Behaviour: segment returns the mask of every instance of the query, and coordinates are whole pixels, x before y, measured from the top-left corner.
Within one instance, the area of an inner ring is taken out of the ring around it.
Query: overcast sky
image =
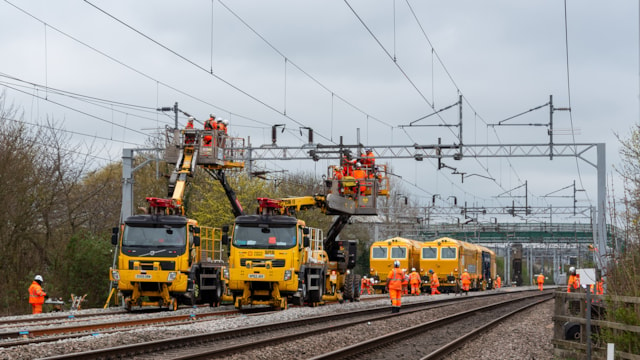
[[[573,0],[563,1],[364,1],[124,1],[120,0],[60,1],[0,0],[0,87],[9,102],[21,108],[28,124],[54,119],[59,127],[73,132],[69,146],[94,144],[98,162],[119,161],[123,148],[144,147],[145,138],[174,119],[154,109],[179,103],[179,108],[202,120],[212,113],[231,120],[231,135],[249,138],[253,147],[271,143],[271,125],[286,124],[287,131],[279,134],[278,145],[301,146],[307,138],[298,131],[303,126],[314,128],[315,142],[355,144],[358,139],[367,146],[396,145],[458,143],[459,127],[406,127],[409,123],[455,103],[463,96],[463,139],[465,144],[548,144],[547,126],[488,126],[547,103],[552,94],[554,107],[573,109],[554,113],[554,143],[606,143],[608,178],[618,178],[611,166],[619,163],[617,134],[626,137],[639,115],[638,2]],[[529,206],[572,206],[574,199],[543,196],[573,196],[573,188],[562,189],[576,181],[578,206],[596,205],[596,169],[584,161],[571,158],[464,159],[460,161],[446,160],[446,164],[468,174],[479,174],[463,181],[449,169],[437,170],[437,161],[388,160],[414,202],[430,206],[435,193],[445,200],[436,200],[441,207],[451,195],[469,206],[504,206],[524,203],[524,189],[509,191],[527,182]],[[272,170],[304,169],[322,175],[329,163],[306,161],[264,162],[258,166]],[[503,123],[508,124],[548,124],[548,105]],[[413,125],[458,124],[458,109],[452,108]],[[595,149],[584,157],[595,163]],[[618,181],[613,188],[619,196],[623,191]]]

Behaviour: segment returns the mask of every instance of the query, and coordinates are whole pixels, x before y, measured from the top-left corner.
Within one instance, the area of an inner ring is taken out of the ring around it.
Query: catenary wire
[[[93,4],[89,0],[84,0],[84,2],[99,11],[145,38],[190,64],[195,67],[214,77],[232,88],[280,115],[304,128],[306,125],[279,110],[253,95],[226,80],[219,75],[210,72],[206,69],[183,55],[163,44],[123,21],[117,18],[113,15]],[[317,135],[331,142],[331,140],[320,132],[316,132]]]

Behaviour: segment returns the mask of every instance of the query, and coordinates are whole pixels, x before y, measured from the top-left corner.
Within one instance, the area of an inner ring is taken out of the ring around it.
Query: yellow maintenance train
[[[445,237],[431,241],[422,243],[421,248],[420,262],[421,268],[421,275],[428,275],[428,272],[431,268],[437,274],[440,284],[440,291],[445,292],[454,292],[458,290],[458,281],[462,272],[466,270],[469,274],[471,278],[471,290],[483,290],[493,288],[493,280],[496,275],[496,268],[495,253],[491,250],[483,246]]]
[[[373,288],[379,292],[383,292],[386,286],[387,276],[392,268],[395,260],[400,261],[400,268],[404,269],[409,273],[412,268],[420,269],[420,256],[421,242],[400,237],[396,237],[385,240],[377,241],[372,244],[370,248],[370,275],[375,281]]]
[[[373,288],[380,292],[384,291],[386,284],[386,278],[395,260],[399,260],[402,268],[409,273],[413,267],[421,274],[423,293],[429,286],[429,270],[433,270],[438,276],[441,292],[458,292],[460,276],[465,269],[471,275],[471,290],[483,290],[493,288],[493,280],[496,275],[496,268],[495,253],[486,247],[446,237],[440,238],[432,241],[422,242],[405,238],[396,237],[375,242],[370,246],[370,276],[376,280]]]

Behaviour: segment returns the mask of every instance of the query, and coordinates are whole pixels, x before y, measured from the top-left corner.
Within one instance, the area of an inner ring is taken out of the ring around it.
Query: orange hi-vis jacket
[[[42,288],[38,282],[34,281],[33,281],[29,288],[28,293],[29,291],[29,303],[32,304],[41,305],[44,303],[46,294],[42,289]]]
[[[462,284],[469,284],[471,283],[471,279],[469,273],[467,272],[463,272],[460,278]]]
[[[411,272],[409,276],[410,276],[410,284],[419,284],[420,282],[420,274],[416,271],[412,272]]]
[[[436,273],[435,272],[431,274],[430,283],[431,287],[439,287],[439,280]]]
[[[545,277],[543,274],[539,274],[537,278],[537,282],[538,284],[543,283],[544,283]]]
[[[396,290],[402,290],[402,283],[404,279],[404,275],[402,270],[398,268],[393,268],[389,273],[387,279],[387,285],[389,289]]]
[[[567,292],[571,292],[573,288],[574,291],[580,287],[580,281],[578,276],[576,275],[570,275],[568,281],[567,288]]]

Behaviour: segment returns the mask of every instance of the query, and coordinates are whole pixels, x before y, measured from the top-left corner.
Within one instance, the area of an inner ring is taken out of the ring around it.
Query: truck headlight
[[[169,272],[167,277],[167,281],[170,282],[174,281],[176,279],[177,273],[178,272]]]
[[[285,270],[284,275],[284,281],[286,281],[291,280],[292,276],[292,271],[290,270]]]
[[[120,276],[118,270],[113,269],[111,272],[112,276],[112,277],[115,281],[119,281],[120,280]]]

